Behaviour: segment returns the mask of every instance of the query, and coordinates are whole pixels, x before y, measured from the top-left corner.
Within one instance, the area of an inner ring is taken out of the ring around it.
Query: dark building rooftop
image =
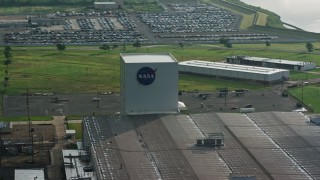
[[[98,179],[213,179],[227,179],[231,177],[254,177],[258,179],[320,179],[320,154],[319,127],[310,123],[308,118],[299,112],[262,112],[249,114],[227,113],[211,113],[184,115],[171,115],[123,116],[84,117],[84,139],[87,149],[90,149]],[[222,133],[224,137],[224,146],[216,147],[196,146],[196,138],[205,138],[211,133]]]

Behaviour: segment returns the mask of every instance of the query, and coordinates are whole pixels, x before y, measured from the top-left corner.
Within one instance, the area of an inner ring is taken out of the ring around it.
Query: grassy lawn
[[[163,12],[164,9],[158,4],[156,0],[130,0],[125,3],[126,5],[126,9],[131,12],[153,12],[151,13],[159,12]]]
[[[252,26],[253,25],[256,12],[246,8],[244,8],[240,6],[234,5],[225,1],[217,0],[204,0],[202,1],[207,2],[214,3],[214,5],[220,7],[236,14],[238,14],[242,16],[243,17],[242,21],[240,25],[240,29],[246,29]]]
[[[12,64],[10,64],[8,70],[10,79],[6,94],[20,94],[25,93],[27,88],[32,92],[74,93],[82,93],[110,91],[119,92],[120,84],[120,72],[119,53],[124,52],[121,47],[106,52],[99,50],[99,46],[67,46],[66,50],[60,54],[54,45],[43,47],[12,47]],[[128,44],[125,53],[143,53],[170,52],[178,61],[195,60],[220,61],[224,61],[226,56],[235,55],[241,55],[256,56],[282,59],[308,61],[316,61],[320,65],[320,59],[318,54],[310,54],[302,53],[305,47],[303,43],[297,44],[273,44],[268,48],[263,44],[236,44],[229,50],[219,44],[195,45],[185,44],[183,48],[175,45],[143,46],[139,49],[131,47],[133,46]],[[179,86],[181,90],[211,90],[227,82],[205,78],[186,76],[180,76],[180,81]],[[252,85],[244,83],[232,82],[228,82],[228,87],[240,87],[245,86],[249,89],[259,88],[259,85]],[[303,78],[303,74],[299,73],[293,73],[293,79],[299,79]],[[319,77],[315,74],[309,74],[308,79]],[[0,71],[4,72],[5,67],[0,65]],[[0,90],[4,90],[4,86],[0,86]],[[319,46],[318,42],[313,46]],[[3,80],[4,73],[0,77]],[[197,84],[195,87],[193,83]]]
[[[309,73],[307,72],[291,71],[290,74],[290,80],[297,81],[297,80],[301,80],[308,81],[306,80],[311,79],[320,78],[320,74]]]
[[[303,87],[303,100],[304,104],[308,106],[312,109],[314,113],[320,113],[320,87],[316,85],[308,85]],[[302,101],[302,88],[300,87],[300,88],[289,89],[290,94],[294,96],[301,101]]]
[[[248,29],[249,30],[256,33],[264,33],[276,35],[282,37],[280,36],[287,37],[291,37],[297,39],[301,39],[301,41],[307,41],[305,40],[309,38],[311,39],[315,39],[319,40],[320,38],[320,34],[318,33],[314,33],[303,31],[294,30],[290,29],[285,29],[280,27],[268,26],[253,26]]]
[[[32,12],[33,13],[46,13],[65,12],[73,12],[71,11],[77,12],[86,10],[87,9],[83,6],[22,6],[18,7],[0,7],[0,15],[9,15],[7,14],[14,15],[19,15],[28,13]]]
[[[257,17],[258,17],[256,21],[256,25],[262,26],[266,26],[268,17],[268,14],[260,12],[257,13]]]
[[[40,47],[21,47],[23,48],[14,47],[13,56],[13,62],[9,67],[9,72],[10,80],[8,89],[8,93],[19,94],[25,91],[27,87],[34,92],[91,92],[99,90],[107,90],[114,91],[119,89],[119,53],[110,54],[97,50],[84,49],[80,50],[74,49],[67,50],[61,54],[52,47],[52,49],[44,49]]]
[[[82,120],[83,116],[79,115],[67,115],[66,118],[68,120]]]
[[[82,124],[80,123],[70,123],[68,124],[69,128],[69,129],[73,129],[76,130],[76,138],[77,140],[82,139]]]
[[[320,72],[320,68],[315,69],[311,70],[311,72]]]
[[[22,121],[28,121],[28,117],[24,116],[18,117],[4,117],[0,116],[0,122],[7,122]],[[32,121],[49,121],[53,120],[53,117],[51,116],[31,116],[30,119]]]
[[[222,0],[224,1],[218,0],[203,0],[206,2],[211,2],[218,6],[219,6],[236,14],[243,16],[242,23],[241,21],[240,29],[244,29],[243,30],[247,29],[255,24],[255,25],[262,26],[270,26],[279,28],[283,28],[283,24],[281,21],[279,16],[274,13],[264,9],[246,4],[241,1],[237,0]],[[255,16],[257,16],[257,18],[255,21]]]
[[[244,30],[249,28],[250,27],[251,27],[254,22],[254,16],[255,18],[254,14],[246,15],[248,14],[243,14],[243,18],[241,23],[240,25],[240,29]]]
[[[216,91],[218,87],[219,88],[227,87],[230,90],[234,90],[240,88],[255,90],[265,88],[265,86],[260,84],[248,83],[236,81],[219,80],[211,78],[200,77],[189,75],[179,75],[179,89],[183,91],[195,91],[199,90],[204,91]]]
[[[46,13],[67,12],[84,12],[90,10],[94,10],[93,8],[89,6],[93,6],[93,2],[88,4],[90,5],[80,5],[75,3],[74,5],[59,5],[37,6],[18,6],[4,7],[0,7],[0,15],[18,15],[32,13]],[[130,12],[162,12],[163,8],[154,0],[130,0],[125,3],[126,7],[126,9]]]
[[[310,59],[318,59],[311,56],[319,56],[319,55],[311,53],[307,53],[306,44],[307,43],[293,43],[289,44],[273,43],[271,41],[271,46],[267,48],[266,47],[264,43],[258,44],[234,44],[234,47],[238,49],[240,49],[241,48],[250,50],[255,48],[261,50],[262,50],[264,47],[266,51],[281,51],[279,52],[285,51],[289,52],[291,51],[294,53],[304,54],[305,61],[307,61]],[[320,43],[318,42],[314,42],[316,43],[313,43],[314,48],[320,47]],[[313,51],[316,52],[320,52],[318,51]]]

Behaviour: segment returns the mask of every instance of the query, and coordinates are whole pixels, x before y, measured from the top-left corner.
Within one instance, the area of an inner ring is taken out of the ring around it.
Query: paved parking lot
[[[243,108],[247,105],[252,105],[256,112],[271,111],[281,111],[288,112],[292,111],[296,109],[296,100],[290,97],[282,97],[280,91],[265,91],[250,91],[243,95],[238,96],[230,92],[226,97],[220,96],[218,92],[210,93],[193,92],[191,93],[184,93],[180,96],[180,100],[184,102],[188,107],[190,113],[209,112],[239,112],[239,108]],[[203,94],[205,94],[205,98],[202,97]]]
[[[189,4],[170,4],[169,7],[171,10],[171,12],[163,13],[147,13],[139,15],[141,21],[148,25],[153,33],[192,33],[215,32],[227,32],[238,31],[237,23],[235,22],[236,18],[235,19],[236,15],[218,7],[199,3],[191,5]]]
[[[46,15],[51,18],[36,19],[38,18],[30,16],[31,22],[35,21],[34,24],[45,22],[44,26],[40,24],[34,28],[30,28],[25,18],[22,24],[15,22],[6,22],[5,16],[0,17],[0,32],[10,28],[15,28],[14,32],[6,33],[3,37],[4,44],[21,44],[30,45],[35,44],[40,45],[55,44],[58,42],[62,42],[66,44],[86,44],[115,43],[120,44],[127,43],[131,44],[137,41],[144,43],[167,43],[190,42],[202,43],[217,42],[222,38],[229,39],[234,42],[240,41],[244,41],[248,42],[260,40],[270,40],[278,37],[265,34],[243,32],[239,32],[241,17],[216,6],[200,3],[188,4],[170,4],[164,5],[167,11],[162,13],[145,13],[107,12],[57,13]]]
[[[179,96],[179,100],[185,103],[188,107],[188,113],[213,112],[239,112],[239,109],[244,107],[249,104],[253,106],[257,112],[266,111],[282,111],[289,112],[296,109],[296,102],[293,98],[281,96],[280,92],[276,91],[250,91],[240,97],[230,92],[225,99],[225,97],[220,97],[218,92],[203,93],[197,92],[185,92]],[[115,93],[114,94],[104,95],[99,95],[100,101],[93,101],[93,98],[98,97],[97,94],[60,94],[48,96],[29,96],[29,107],[31,116],[58,115],[71,115],[75,114],[80,115],[91,115],[94,111],[96,114],[111,115],[120,111],[120,95]],[[3,107],[3,116],[27,116],[26,96],[20,95],[16,95],[14,96],[4,96]],[[54,100],[58,96],[59,101]],[[206,94],[204,99],[202,94]]]
[[[98,97],[97,94],[56,94],[58,95],[44,96],[29,96],[29,107],[31,116],[44,116],[48,115],[50,116],[73,115],[92,115],[93,111],[96,114],[113,114],[120,111],[120,99],[118,94],[103,95],[99,95],[100,101],[93,101],[93,97]],[[3,103],[3,116],[27,116],[27,108],[26,101],[27,97],[22,95],[16,95],[14,96],[5,96]],[[58,97],[58,101],[54,98]]]

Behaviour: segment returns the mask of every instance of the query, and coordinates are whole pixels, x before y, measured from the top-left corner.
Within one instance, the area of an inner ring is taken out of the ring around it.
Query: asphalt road
[[[90,115],[94,112],[96,114],[113,114],[120,111],[120,98],[118,94],[103,95],[91,94],[55,94],[57,95],[45,96],[29,96],[29,111],[31,116],[51,116],[74,115]],[[9,96],[5,95],[3,102],[3,116],[27,116],[27,96],[23,95],[17,95]],[[93,97],[99,97],[101,101],[93,101]],[[58,96],[58,100],[54,99]]]
[[[289,97],[282,97],[280,89],[273,89],[275,90],[248,91],[246,94],[237,96],[231,92],[225,97],[221,97],[218,92],[206,92],[206,98],[201,97],[202,92],[185,92],[179,96],[179,100],[185,103],[188,108],[188,113],[215,112],[239,112],[239,109],[244,107],[250,103],[255,108],[256,112],[267,111],[284,111],[288,112],[296,109],[296,99]],[[91,115],[94,113],[97,115],[112,115],[120,111],[120,95],[115,93],[110,95],[99,95],[100,101],[93,101],[93,97],[97,97],[97,94],[59,94],[51,96],[29,96],[29,111],[31,116],[52,116],[75,115]],[[27,116],[27,108],[26,101],[27,97],[23,95],[10,96],[6,95],[3,102],[3,116]],[[54,103],[54,97],[58,97],[59,101]]]

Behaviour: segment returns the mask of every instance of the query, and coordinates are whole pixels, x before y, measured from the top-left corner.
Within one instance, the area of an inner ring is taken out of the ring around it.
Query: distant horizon
[[[289,0],[258,0],[260,1],[254,0],[240,0],[250,5],[257,6],[268,10],[273,12],[277,14],[281,17],[281,21],[292,25],[300,28],[307,31],[312,32],[320,33],[320,13],[319,9],[320,5],[320,0],[297,0],[293,1]]]

